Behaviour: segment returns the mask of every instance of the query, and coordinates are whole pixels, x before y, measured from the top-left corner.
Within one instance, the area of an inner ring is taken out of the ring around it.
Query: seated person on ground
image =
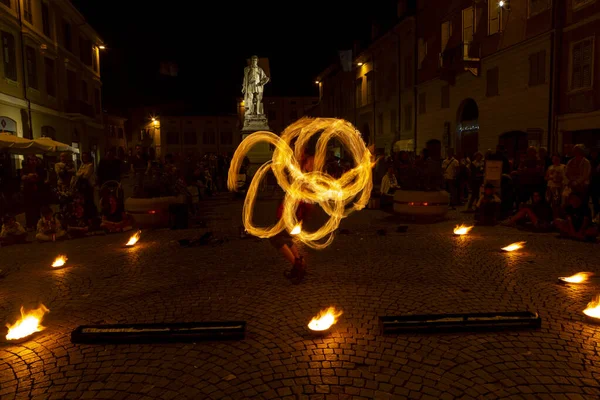
[[[393,203],[393,196],[396,190],[400,189],[394,172],[394,168],[390,166],[387,172],[382,179],[381,184],[380,190],[381,196],[381,206],[389,205]]]
[[[56,217],[53,212],[48,206],[44,206],[41,211],[41,217],[37,225],[37,230],[36,239],[41,242],[47,242],[63,238],[66,234],[57,218]]]
[[[24,243],[26,242],[27,234],[24,228],[16,220],[14,216],[8,215],[4,217],[3,222],[2,228],[0,234],[0,244],[5,245]]]
[[[572,192],[568,198],[567,205],[565,208],[565,219],[556,219],[555,224],[563,237],[571,238],[576,240],[595,241],[598,234],[598,227],[592,222],[591,213],[588,205],[583,203],[582,196],[575,192]]]
[[[497,223],[497,219],[500,209],[501,200],[494,192],[495,190],[493,185],[489,183],[485,185],[483,194],[480,197],[477,203],[476,208],[475,220],[481,225],[494,225]]]
[[[109,233],[120,232],[131,228],[131,218],[125,213],[123,205],[118,200],[114,194],[110,194],[107,201],[104,205],[103,210],[102,221],[100,227]]]
[[[534,191],[532,196],[532,200],[531,204],[524,205],[516,214],[505,222],[505,225],[512,226],[516,225],[518,223],[524,223],[528,219],[536,229],[540,229],[547,230],[551,228],[552,216],[552,209],[540,192]]]
[[[85,218],[85,213],[83,205],[75,203],[71,214],[66,222],[67,226],[67,231],[70,236],[75,237],[80,237],[84,236],[89,232],[90,228],[90,221]]]

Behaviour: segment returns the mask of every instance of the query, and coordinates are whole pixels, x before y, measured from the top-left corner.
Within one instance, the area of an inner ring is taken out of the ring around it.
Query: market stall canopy
[[[8,150],[15,153],[35,153],[40,150],[34,141],[14,135],[6,133],[0,133],[0,150]]]
[[[34,143],[44,150],[43,153],[55,153],[68,152],[72,153],[79,154],[79,149],[73,147],[63,143],[54,140],[48,137],[42,137],[33,140]]]
[[[393,149],[394,152],[405,151],[411,152],[415,150],[414,144],[414,140],[412,139],[405,139],[403,140],[399,140],[395,142]]]

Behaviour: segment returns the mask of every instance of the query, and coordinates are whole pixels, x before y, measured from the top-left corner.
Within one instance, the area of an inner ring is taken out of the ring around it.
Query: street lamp
[[[362,62],[358,62],[357,65],[358,67],[359,65],[359,67],[363,65],[363,63]]]
[[[103,45],[100,45],[97,47],[101,50],[105,50],[107,48]]]

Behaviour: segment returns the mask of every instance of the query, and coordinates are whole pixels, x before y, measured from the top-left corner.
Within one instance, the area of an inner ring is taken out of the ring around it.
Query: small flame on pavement
[[[301,233],[301,224],[297,224],[291,231],[290,234],[293,235],[297,235]]]
[[[466,226],[461,224],[461,225],[456,226],[453,232],[456,235],[465,235],[469,233],[473,227],[474,226]]]
[[[586,282],[589,278],[589,277],[593,276],[593,273],[589,272],[580,272],[578,273],[568,277],[559,277],[558,279],[564,282],[569,283],[581,283]]]
[[[504,251],[507,252],[511,252],[517,250],[518,250],[524,247],[525,241],[521,241],[523,242],[519,242],[513,243],[501,249]]]
[[[130,247],[135,245],[139,240],[141,235],[141,230],[138,230],[135,234],[131,236],[129,240],[126,244],[126,246]]]
[[[588,302],[587,308],[582,312],[589,317],[594,318],[600,319],[600,295],[594,298],[589,304]]]
[[[50,265],[54,268],[63,267],[66,263],[68,259],[66,255],[59,255],[54,261],[52,265]]]
[[[42,304],[36,309],[25,313],[23,307],[20,308],[21,318],[12,325],[7,323],[8,333],[6,336],[6,340],[17,340],[28,336],[34,333],[39,332],[45,329],[40,323],[44,315],[50,311],[46,306]]]
[[[344,313],[340,310],[336,310],[335,307],[330,307],[320,311],[318,315],[312,319],[308,325],[308,328],[313,331],[324,331],[328,329],[337,322],[337,318],[338,318]]]

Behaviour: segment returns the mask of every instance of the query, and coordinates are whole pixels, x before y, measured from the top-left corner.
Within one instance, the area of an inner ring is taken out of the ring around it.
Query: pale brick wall
[[[548,34],[528,41],[483,59],[480,76],[476,77],[467,72],[457,76],[455,85],[450,87],[450,108],[441,109],[441,90],[447,83],[437,79],[419,85],[419,93],[426,91],[426,113],[418,115],[417,136],[417,148],[421,150],[429,139],[443,140],[444,122],[450,122],[450,133],[452,146],[456,145],[457,114],[463,100],[473,98],[479,107],[479,150],[484,151],[489,148],[495,148],[499,137],[502,133],[515,130],[539,129],[543,131],[541,142],[543,146],[547,143],[547,135],[549,104],[550,60],[550,43]],[[529,87],[529,54],[546,49],[546,84]],[[497,66],[499,70],[499,96],[486,97],[486,71]]]

